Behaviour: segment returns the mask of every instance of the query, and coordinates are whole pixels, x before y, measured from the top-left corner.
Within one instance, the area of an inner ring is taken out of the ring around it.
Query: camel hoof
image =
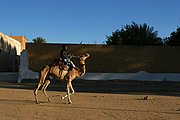
[[[65,97],[64,98],[62,95],[61,100],[64,100]]]
[[[72,101],[69,101],[68,104],[72,104]]]
[[[48,102],[52,102],[49,98],[48,101]]]
[[[36,104],[40,104],[41,103],[36,101]]]

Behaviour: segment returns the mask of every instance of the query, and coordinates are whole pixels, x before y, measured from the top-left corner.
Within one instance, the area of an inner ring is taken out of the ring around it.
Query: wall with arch
[[[0,32],[0,72],[16,72],[18,71],[19,63],[19,56],[22,50],[21,48],[22,46],[20,42]]]

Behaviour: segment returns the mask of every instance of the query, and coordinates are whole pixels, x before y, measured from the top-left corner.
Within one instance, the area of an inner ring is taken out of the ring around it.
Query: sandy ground
[[[48,89],[48,94],[53,102],[48,103],[41,91],[39,91],[39,97],[41,104],[36,104],[34,100],[33,89],[36,83],[24,83],[20,84],[12,83],[0,83],[0,120],[180,120],[180,83],[172,82],[148,82],[126,81],[122,81],[78,81],[73,83],[76,93],[72,95],[73,104],[67,104],[67,99],[61,101],[61,96],[65,94],[64,89],[65,91],[64,83],[59,82],[51,84]],[[147,100],[142,99],[146,96],[148,96],[151,98]]]

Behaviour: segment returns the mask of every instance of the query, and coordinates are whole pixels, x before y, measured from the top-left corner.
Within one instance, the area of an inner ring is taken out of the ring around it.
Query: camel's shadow
[[[0,104],[16,105],[44,105],[51,106],[52,104],[57,105],[62,105],[69,104],[67,102],[59,100],[61,101],[58,102],[56,101],[52,102],[54,101],[50,102],[49,102],[46,100],[40,100],[40,104],[36,104],[36,101],[32,99],[32,100],[23,99],[19,100],[9,99],[5,99],[1,98],[0,100]]]
[[[117,94],[141,94],[148,95],[146,94],[155,95],[176,96],[180,96],[180,82],[176,82],[160,81],[135,81],[115,80],[85,80],[77,79],[71,84],[73,84],[75,91],[79,92],[88,93],[98,93]],[[33,90],[35,87],[37,83],[37,80],[23,80],[23,83],[18,84],[16,83],[9,83],[1,82],[0,84],[0,88],[5,88],[22,89]],[[66,91],[66,87],[65,82],[56,80],[53,80],[47,89],[47,91],[57,91],[64,92]]]
[[[20,100],[6,99],[2,99],[4,98],[0,99],[0,104],[6,104],[13,105],[11,104],[16,105],[26,105],[35,104],[35,101],[33,100]]]

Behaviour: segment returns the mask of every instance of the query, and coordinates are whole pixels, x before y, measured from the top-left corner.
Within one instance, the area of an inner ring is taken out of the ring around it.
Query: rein
[[[80,64],[80,66],[85,66],[85,64]]]

